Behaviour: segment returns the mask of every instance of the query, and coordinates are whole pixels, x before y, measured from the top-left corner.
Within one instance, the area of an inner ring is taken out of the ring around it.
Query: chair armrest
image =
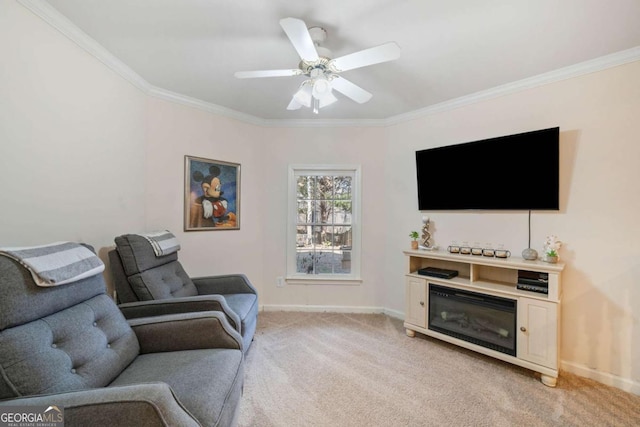
[[[0,406],[42,406],[46,408],[50,405],[57,405],[63,412],[65,425],[74,426],[109,427],[131,425],[144,418],[144,426],[200,426],[199,422],[178,402],[171,389],[166,383],[156,382],[114,387],[101,388],[61,393],[31,396],[0,401]]]
[[[229,275],[225,275],[207,276],[191,278],[197,289],[199,294],[225,294],[248,293],[257,294],[257,291],[244,274],[231,274]]]
[[[219,295],[202,295],[200,296],[184,297],[159,300],[152,300],[118,304],[118,306],[126,319],[133,319],[143,317],[150,317],[171,314],[206,311],[218,311],[224,313],[231,325],[240,333],[241,321],[239,316],[231,309],[223,296]]]
[[[185,313],[133,319],[127,320],[138,338],[141,353],[151,353],[200,349],[225,348],[242,350],[242,339],[240,335],[228,322],[223,314],[217,311]]]

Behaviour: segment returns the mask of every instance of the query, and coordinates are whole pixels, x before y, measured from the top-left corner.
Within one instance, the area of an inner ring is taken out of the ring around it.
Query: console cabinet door
[[[518,319],[517,357],[552,369],[558,369],[558,359],[557,304],[538,300],[521,297],[518,301],[517,313]]]
[[[422,279],[408,276],[406,279],[406,295],[405,299],[406,303],[405,318],[405,322],[427,329],[427,283],[425,279]]]

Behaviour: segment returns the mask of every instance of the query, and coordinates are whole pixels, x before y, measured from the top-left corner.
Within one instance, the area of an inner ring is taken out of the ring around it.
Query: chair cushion
[[[44,318],[11,328],[0,331],[0,399],[28,395],[69,391],[106,386],[127,366],[135,359],[139,352],[139,344],[133,331],[118,308],[107,295],[103,294]]]
[[[253,294],[242,293],[240,294],[227,294],[223,295],[230,308],[240,317],[241,323],[241,329],[240,331],[243,338],[243,347],[246,351],[250,346],[257,326],[258,304],[257,295]]]
[[[126,274],[128,276],[143,272],[149,269],[177,261],[177,252],[168,255],[157,257],[150,242],[142,236],[133,234],[125,234],[114,239],[119,254]]]
[[[224,426],[233,425],[241,396],[244,372],[243,354],[240,350],[230,349],[207,349],[165,353],[153,353],[141,355],[112,382],[109,386],[118,386],[155,381],[166,382],[174,392],[177,398],[192,415],[204,426]]]
[[[229,306],[240,318],[244,322],[248,318],[256,317],[258,313],[257,306],[257,296],[254,294],[243,293],[241,294],[228,294],[222,295],[225,299]]]
[[[141,301],[193,296],[198,295],[196,287],[186,273],[178,261],[173,262],[153,268],[131,276],[128,279],[133,291]]]
[[[105,293],[105,285],[101,274],[72,283],[50,288],[38,287],[33,280],[30,273],[15,260],[4,256],[0,256],[0,277],[2,281],[0,288],[0,330],[27,323],[36,319],[52,314],[90,298]]]

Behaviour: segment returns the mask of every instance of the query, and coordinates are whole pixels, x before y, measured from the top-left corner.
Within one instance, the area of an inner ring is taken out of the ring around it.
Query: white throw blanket
[[[103,262],[88,248],[80,244],[72,242],[56,242],[47,245],[26,247],[0,248],[0,254],[11,258],[19,262],[28,269],[37,285],[44,287],[56,286],[73,282],[101,273],[105,267]]]
[[[164,256],[176,252],[180,249],[180,245],[176,237],[172,233],[166,230],[165,230],[141,234],[141,236],[148,240],[153,248],[156,257]]]

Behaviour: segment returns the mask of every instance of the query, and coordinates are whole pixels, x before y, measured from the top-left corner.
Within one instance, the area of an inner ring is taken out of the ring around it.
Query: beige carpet
[[[400,320],[379,314],[308,313],[289,312],[261,312],[255,339],[248,353],[244,393],[239,422],[239,427],[300,426],[600,426],[640,426],[640,397],[562,371],[556,388],[545,387],[534,372],[418,334],[416,338],[406,337]]]

